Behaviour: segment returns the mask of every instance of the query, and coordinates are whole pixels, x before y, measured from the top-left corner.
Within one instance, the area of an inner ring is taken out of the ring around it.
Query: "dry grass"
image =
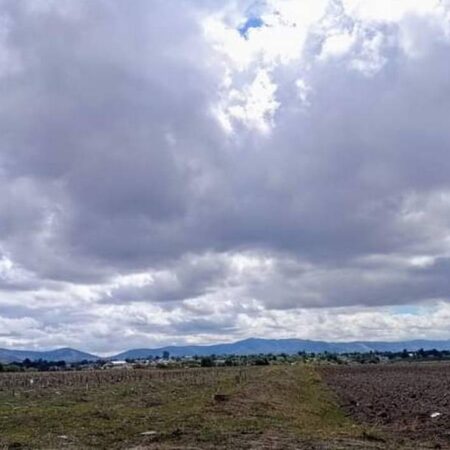
[[[136,374],[123,374],[121,381],[117,381],[118,374],[105,377],[102,383],[71,383],[36,387],[17,388],[0,391],[0,448],[102,448],[106,449],[125,448],[184,448],[370,448],[369,442],[358,441],[366,432],[352,423],[343,414],[313,368],[306,366],[274,366],[243,369],[205,369],[168,375]],[[226,401],[213,400],[216,393],[226,394]]]

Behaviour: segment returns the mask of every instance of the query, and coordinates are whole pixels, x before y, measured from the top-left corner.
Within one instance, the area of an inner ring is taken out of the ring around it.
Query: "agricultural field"
[[[337,394],[341,407],[352,417],[360,423],[368,424],[398,438],[416,442],[426,441],[434,443],[434,448],[450,448],[450,363],[419,363],[417,364],[403,364],[348,367],[330,366],[322,370],[322,374],[329,387]]]
[[[445,428],[450,416],[448,407],[450,365],[428,365],[424,368],[414,366],[329,367],[300,364],[292,365],[171,370],[115,370],[45,373],[0,373],[0,449],[135,449],[355,449],[450,448],[450,443]],[[399,434],[396,410],[402,409],[405,421],[430,408],[442,414],[432,422],[426,418],[420,428],[403,428]],[[369,399],[375,406],[375,414],[369,414]],[[368,405],[358,409],[353,405]],[[402,404],[407,397],[412,400]]]

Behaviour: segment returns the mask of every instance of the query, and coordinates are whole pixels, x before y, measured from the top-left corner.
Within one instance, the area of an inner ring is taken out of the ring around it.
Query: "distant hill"
[[[99,359],[99,357],[94,355],[69,348],[61,348],[51,351],[42,351],[14,350],[0,349],[0,362],[8,363],[11,362],[20,362],[25,359],[36,360],[41,359],[49,361],[58,361],[63,360],[67,362],[75,362],[85,360],[91,360],[91,361]]]
[[[235,354],[236,355],[263,354],[271,353],[276,354],[283,353],[292,354],[301,351],[320,353],[325,351],[337,353],[354,352],[385,351],[398,352],[404,350],[413,351],[421,349],[428,350],[434,349],[439,350],[450,350],[450,340],[417,340],[394,342],[377,342],[365,341],[345,342],[341,343],[295,339],[282,339],[278,340],[252,338],[232,343],[203,346],[196,345],[186,346],[170,346],[152,349],[150,348],[132,349],[103,359],[117,359],[115,360],[146,358],[150,356],[162,356],[164,351],[168,351],[171,356],[198,356]],[[0,362],[8,362],[21,361],[27,358],[31,360],[43,359],[49,361],[65,360],[67,362],[75,362],[83,360],[88,360],[92,361],[100,359],[98,356],[69,348],[63,348],[51,351],[42,351],[12,350],[0,349]]]
[[[162,356],[164,351],[168,351],[171,356],[205,356],[213,354],[219,355],[230,354],[242,355],[268,353],[283,353],[292,354],[301,351],[321,353],[326,351],[335,353],[356,352],[383,351],[390,351],[395,352],[404,350],[413,351],[421,349],[428,350],[434,349],[439,350],[450,350],[450,340],[442,341],[419,340],[398,342],[355,342],[333,343],[327,342],[296,339],[283,339],[279,340],[250,338],[248,339],[228,344],[221,344],[206,346],[171,346],[154,349],[137,349],[129,350],[111,357],[113,359],[130,359],[144,358],[151,356]]]

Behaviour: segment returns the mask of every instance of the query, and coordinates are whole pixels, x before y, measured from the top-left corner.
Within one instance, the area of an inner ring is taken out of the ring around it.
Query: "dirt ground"
[[[371,425],[406,443],[413,448],[423,442],[428,442],[435,448],[450,448],[450,363],[417,363],[415,364],[359,366],[334,366],[321,369],[322,376],[326,383],[336,393],[340,406],[360,424]]]

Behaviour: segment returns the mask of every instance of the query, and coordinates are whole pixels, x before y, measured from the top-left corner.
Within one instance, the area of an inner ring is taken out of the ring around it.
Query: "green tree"
[[[203,357],[201,360],[201,367],[213,367],[214,365],[214,360],[210,357]]]

